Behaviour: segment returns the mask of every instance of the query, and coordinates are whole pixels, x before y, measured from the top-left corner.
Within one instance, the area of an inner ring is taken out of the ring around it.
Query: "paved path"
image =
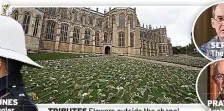
[[[178,67],[183,68],[189,70],[201,70],[202,68],[195,67],[184,65],[172,63],[159,61],[146,59],[134,57],[124,56],[122,57],[125,57],[133,59],[147,61],[152,63],[156,63],[168,66]]]

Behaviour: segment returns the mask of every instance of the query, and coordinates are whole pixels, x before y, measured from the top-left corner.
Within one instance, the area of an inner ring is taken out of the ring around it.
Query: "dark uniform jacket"
[[[14,109],[14,111],[38,111],[37,107],[36,106],[32,100],[27,94],[24,90],[23,86],[24,86],[22,78],[22,74],[20,72],[21,67],[17,70],[14,65],[13,71],[11,66],[9,66],[9,73],[8,75],[1,78],[0,79],[0,110],[3,109]],[[7,104],[3,104],[3,100],[6,101],[11,101],[11,103],[6,105]],[[15,74],[12,74],[13,73]]]

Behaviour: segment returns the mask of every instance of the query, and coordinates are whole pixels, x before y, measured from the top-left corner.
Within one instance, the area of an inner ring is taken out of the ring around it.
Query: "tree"
[[[180,49],[179,49],[176,47],[172,47],[173,53],[174,54],[179,54],[180,53]]]

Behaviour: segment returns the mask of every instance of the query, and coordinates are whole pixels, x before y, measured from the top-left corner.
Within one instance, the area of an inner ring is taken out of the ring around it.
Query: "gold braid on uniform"
[[[7,92],[7,93],[1,96],[0,99],[2,99],[7,96],[11,94],[12,93]]]

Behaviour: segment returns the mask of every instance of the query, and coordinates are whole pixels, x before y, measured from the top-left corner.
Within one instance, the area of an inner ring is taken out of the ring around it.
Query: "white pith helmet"
[[[24,63],[30,65],[41,68],[43,67],[36,63],[27,56],[27,53],[25,41],[25,37],[23,29],[21,25],[15,20],[9,17],[4,16],[0,16],[0,57],[2,57],[19,61]]]

